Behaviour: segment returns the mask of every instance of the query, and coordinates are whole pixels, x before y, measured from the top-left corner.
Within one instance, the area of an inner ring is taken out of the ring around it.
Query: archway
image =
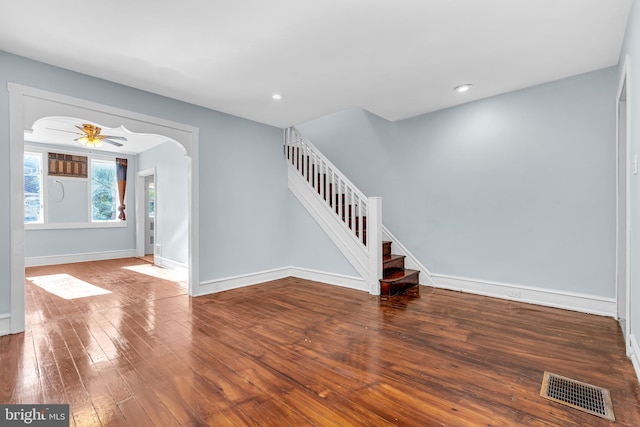
[[[193,295],[199,282],[198,251],[198,149],[199,140],[198,128],[191,126],[80,99],[9,83],[10,149],[11,229],[11,306],[10,333],[22,332],[25,328],[24,263],[25,250],[23,204],[24,197],[22,160],[24,151],[24,130],[29,128],[38,118],[49,116],[62,116],[81,117],[111,127],[123,125],[134,132],[164,135],[180,144],[184,152],[187,166],[188,206],[187,230],[188,244],[189,295]]]

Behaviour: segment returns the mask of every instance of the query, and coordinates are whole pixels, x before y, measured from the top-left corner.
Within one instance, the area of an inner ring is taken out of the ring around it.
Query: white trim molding
[[[154,255],[154,264],[161,267],[171,270],[184,275],[185,277],[188,276],[188,266],[186,263],[182,263],[166,258]]]
[[[149,176],[154,176],[154,184],[157,188],[157,172],[155,167],[137,171],[135,185],[135,205],[136,221],[135,225],[136,229],[136,256],[141,257],[145,256],[145,218],[146,214],[145,199],[145,178]],[[155,233],[155,226],[154,229],[154,249],[156,244]]]
[[[80,222],[78,223],[25,223],[24,227],[26,231],[35,230],[49,230],[72,229],[84,229],[107,228],[127,228],[127,222],[120,220],[114,220],[112,221]]]
[[[629,344],[630,352],[629,356],[631,360],[637,376],[639,383],[640,381],[640,348],[634,334],[629,334]]]
[[[9,313],[3,313],[1,314],[0,315],[0,336],[7,335],[11,333],[12,333],[11,328],[11,314]]]
[[[630,231],[631,223],[631,207],[630,190],[631,186],[630,155],[631,151],[630,100],[631,95],[630,86],[630,55],[625,55],[624,64],[619,79],[616,101],[616,240],[615,263],[616,267],[615,278],[616,306],[616,318],[624,317],[623,328],[622,332],[627,348],[629,347],[630,323],[631,310],[630,303],[630,279],[631,249],[630,245],[631,239]],[[621,227],[620,220],[621,197],[623,197],[625,210],[625,220],[624,229],[625,233],[623,251],[620,250]],[[624,194],[621,194],[621,184],[620,167],[621,159],[625,160]],[[624,290],[623,300],[625,304],[623,316],[621,316],[619,304],[621,286]],[[622,256],[624,256],[624,283],[619,283],[622,268],[620,268]],[[621,106],[624,102],[624,129],[621,129]],[[624,134],[624,146],[621,148],[621,138]]]
[[[127,250],[106,251],[100,252],[92,252],[73,254],[67,254],[25,258],[25,267],[43,266],[83,262],[107,260],[112,259],[128,258],[135,257],[135,249],[129,249]]]
[[[598,296],[530,287],[521,285],[503,283],[438,274],[431,274],[436,283],[435,287],[499,298],[557,308],[605,316],[616,317],[616,302],[614,298],[607,298]]]
[[[207,281],[201,283],[196,295],[199,296],[250,286],[284,278],[291,277],[315,281],[331,285],[343,287],[360,291],[369,292],[369,288],[366,281],[362,278],[321,271],[300,267],[289,266],[275,269],[241,275]]]
[[[290,269],[290,276],[297,278],[315,281],[356,290],[368,292],[370,291],[369,287],[364,279],[357,277],[338,274],[299,267],[292,267]]]
[[[199,296],[240,288],[274,280],[286,278],[290,276],[290,267],[283,267],[275,269],[229,277],[201,282],[198,288],[194,294],[194,296]]]

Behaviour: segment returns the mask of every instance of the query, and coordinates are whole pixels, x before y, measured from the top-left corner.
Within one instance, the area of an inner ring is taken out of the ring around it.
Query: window
[[[55,229],[108,228],[128,226],[125,219],[119,219],[119,206],[124,203],[119,200],[118,167],[118,159],[107,155],[94,154],[84,155],[79,152],[56,149],[56,153],[39,146],[25,146],[23,167],[24,173],[24,222],[26,230]]]
[[[117,221],[118,191],[116,176],[116,164],[113,160],[109,161],[92,159],[91,164],[91,221]]]
[[[42,201],[43,197],[43,158],[41,153],[25,152],[24,157],[24,223],[43,223],[43,205]]]

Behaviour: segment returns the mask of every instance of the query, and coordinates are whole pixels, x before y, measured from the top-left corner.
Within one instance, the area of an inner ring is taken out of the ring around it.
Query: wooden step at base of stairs
[[[383,257],[383,277],[385,277],[393,272],[397,270],[402,270],[405,268],[404,265],[405,256],[403,255],[391,254]]]
[[[397,270],[380,280],[381,290],[381,295],[391,296],[392,295],[396,295],[411,287],[419,285],[419,270],[414,270],[407,269],[403,270]]]

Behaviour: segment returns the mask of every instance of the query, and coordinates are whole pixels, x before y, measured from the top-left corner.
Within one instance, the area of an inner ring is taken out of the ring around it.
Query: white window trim
[[[128,225],[123,221],[118,220],[118,222],[112,221],[107,221],[87,223],[82,222],[76,223],[35,223],[25,224],[25,230],[37,230],[72,229],[79,229],[102,228],[123,228]]]

